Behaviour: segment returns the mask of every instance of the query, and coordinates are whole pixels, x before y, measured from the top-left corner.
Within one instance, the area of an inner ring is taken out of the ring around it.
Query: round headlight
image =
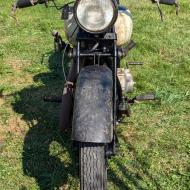
[[[75,17],[80,27],[84,29],[86,31],[92,33],[99,33],[103,32],[112,26],[113,26],[116,20],[118,12],[118,10],[114,0],[80,0],[76,2],[75,7]]]

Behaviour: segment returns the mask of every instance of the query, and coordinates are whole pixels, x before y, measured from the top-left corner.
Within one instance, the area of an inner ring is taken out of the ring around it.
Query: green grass
[[[132,117],[124,119],[124,123],[117,128],[121,145],[119,155],[109,161],[109,190],[143,189],[152,190],[156,189],[165,190],[190,190],[190,184],[190,65],[190,5],[188,0],[181,0],[181,9],[179,17],[176,17],[174,7],[162,6],[166,20],[161,23],[156,7],[148,1],[122,1],[128,5],[133,14],[134,22],[134,31],[133,38],[138,44],[136,49],[131,52],[128,61],[144,61],[144,67],[131,67],[136,82],[135,91],[131,96],[150,91],[156,92],[157,102],[141,103],[132,106]],[[63,78],[60,61],[61,55],[53,53],[53,41],[51,37],[51,30],[58,29],[64,37],[63,25],[59,12],[51,8],[47,9],[43,6],[20,10],[16,14],[16,20],[12,18],[10,14],[11,0],[4,1],[0,0],[0,121],[0,190],[23,189],[78,189],[78,184],[76,158],[69,136],[61,137],[57,131],[59,105],[55,104],[43,103],[43,96],[49,94],[60,94],[63,86]]]

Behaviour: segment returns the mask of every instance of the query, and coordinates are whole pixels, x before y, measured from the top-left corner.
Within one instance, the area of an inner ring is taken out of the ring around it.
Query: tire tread
[[[104,145],[97,144],[91,143],[81,143],[80,146],[80,175],[81,185],[80,190],[105,190],[105,189],[106,181],[105,183],[106,176],[105,159],[105,152]]]

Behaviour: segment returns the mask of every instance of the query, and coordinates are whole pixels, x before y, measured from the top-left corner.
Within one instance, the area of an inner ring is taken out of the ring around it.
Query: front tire
[[[107,178],[107,171],[105,153],[105,147],[103,144],[87,143],[80,143],[79,150],[80,173],[80,190],[106,190]]]

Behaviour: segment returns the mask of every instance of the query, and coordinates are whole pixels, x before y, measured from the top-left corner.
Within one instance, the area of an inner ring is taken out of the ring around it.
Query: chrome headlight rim
[[[116,0],[109,0],[112,2],[113,10],[113,16],[112,20],[109,25],[105,28],[101,30],[96,31],[92,31],[86,28],[82,25],[78,19],[77,14],[77,8],[81,0],[77,0],[75,3],[74,8],[74,16],[76,21],[80,28],[89,33],[96,34],[98,34],[103,33],[107,31],[113,27],[117,19],[118,15],[118,4]]]

